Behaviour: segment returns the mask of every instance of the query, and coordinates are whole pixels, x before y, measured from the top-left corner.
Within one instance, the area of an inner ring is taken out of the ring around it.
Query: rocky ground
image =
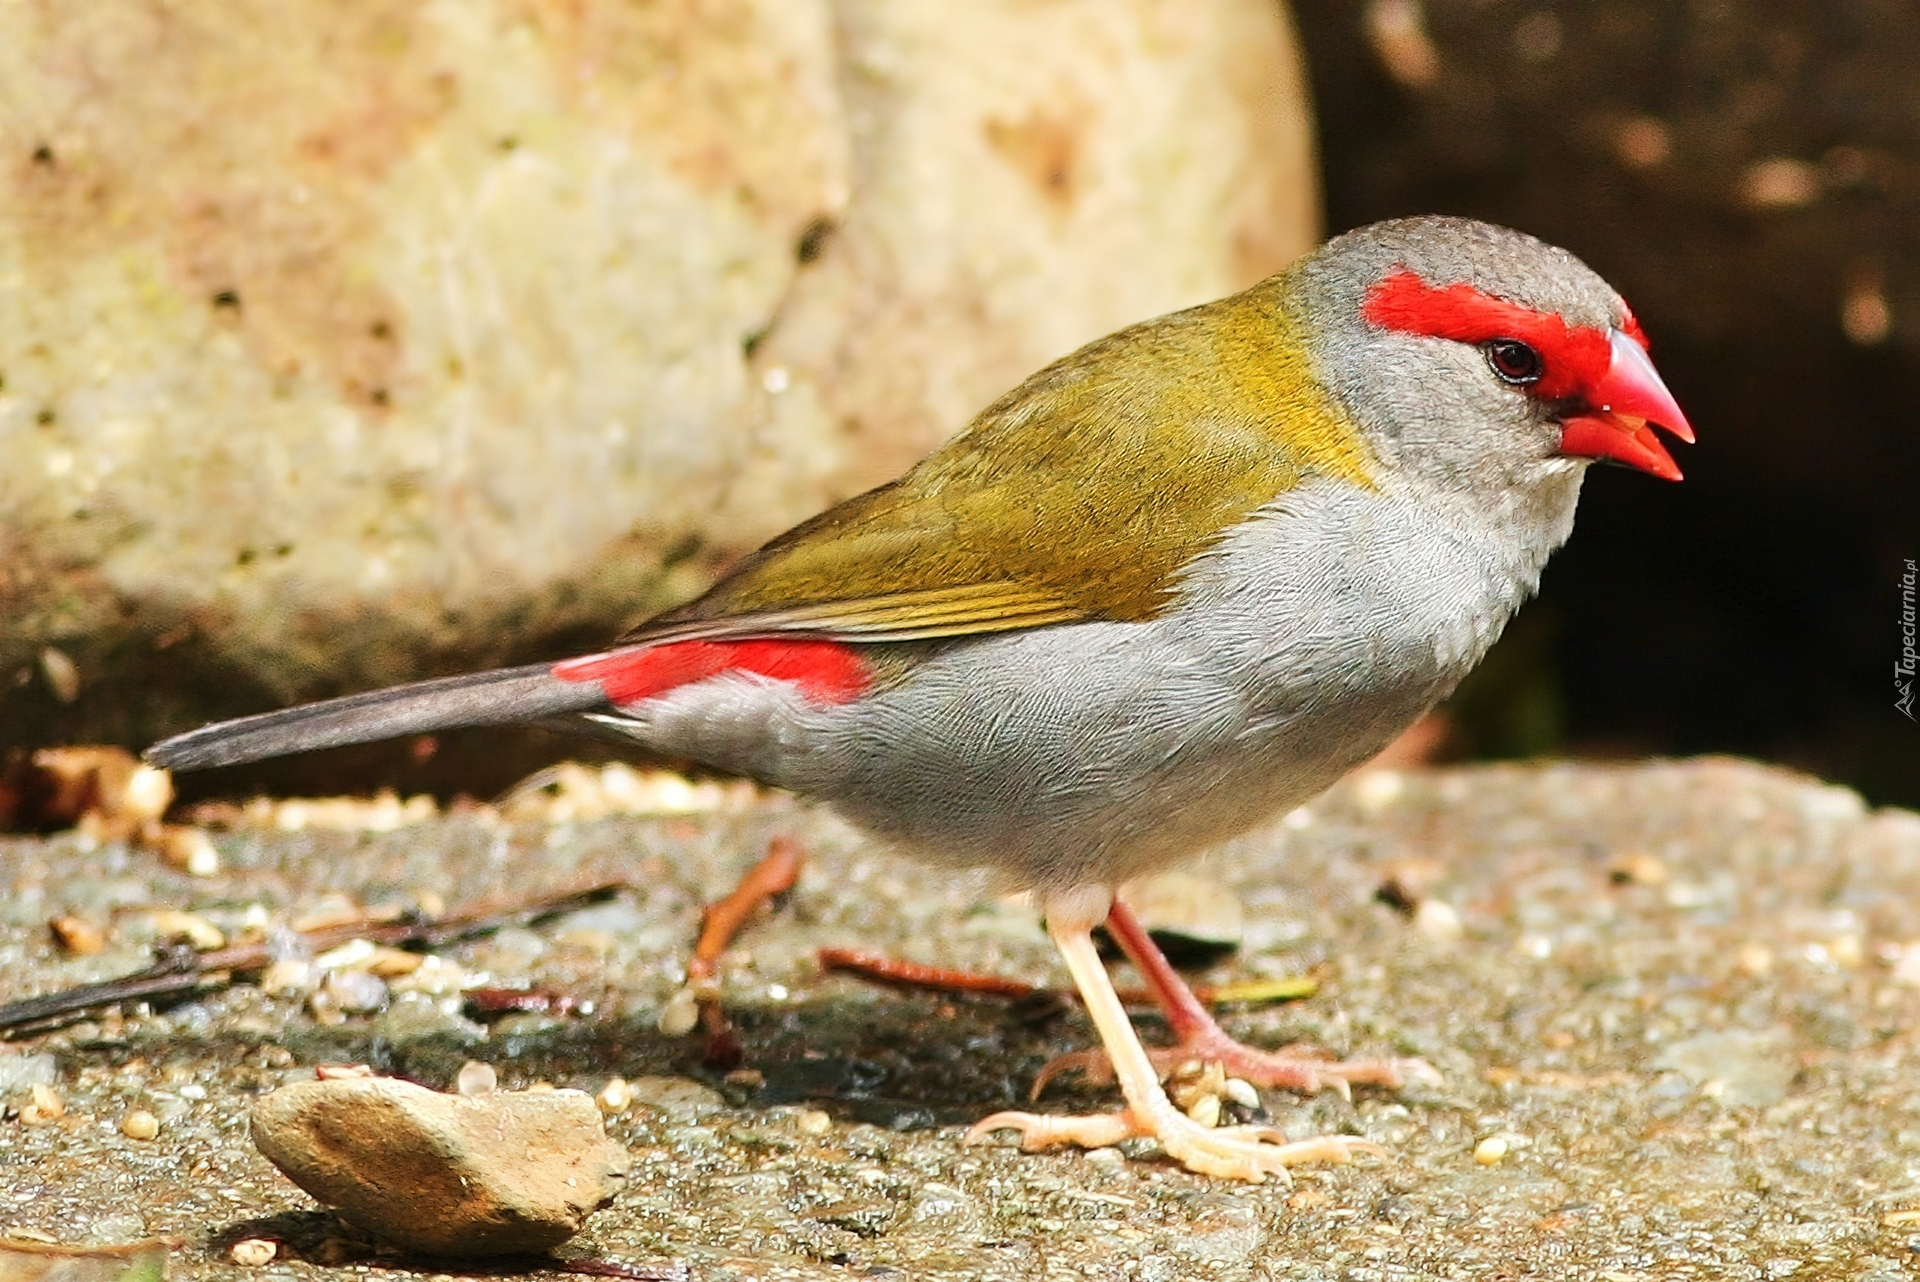
[[[1246,946],[1210,979],[1317,974],[1312,998],[1230,1015],[1229,1028],[1257,1043],[1311,1040],[1344,1053],[1422,1055],[1445,1075],[1441,1086],[1265,1102],[1288,1134],[1362,1133],[1392,1152],[1347,1168],[1301,1169],[1292,1187],[1213,1184],[1169,1167],[1150,1150],[1039,1156],[957,1143],[966,1120],[1017,1101],[1042,1062],[1090,1040],[1079,1013],[894,992],[817,969],[813,949],[840,943],[1051,983],[1063,979],[1031,911],[982,887],[871,852],[828,816],[776,798],[695,815],[540,824],[461,814],[380,834],[240,829],[217,838],[224,871],[196,880],[121,845],[67,837],[0,840],[0,1000],[138,970],[150,961],[154,909],[191,908],[218,924],[307,913],[327,899],[458,903],[617,877],[632,887],[610,902],[438,951],[439,961],[389,984],[383,1010],[358,1014],[241,984],[167,1011],[91,1021],[0,1046],[0,1231],[75,1243],[177,1235],[174,1277],[280,1279],[354,1270],[406,1275],[461,1270],[366,1251],[253,1150],[245,1120],[258,1096],[330,1062],[359,1061],[442,1088],[472,1059],[491,1063],[502,1087],[630,1085],[634,1101],[607,1121],[634,1161],[628,1189],[559,1253],[578,1260],[683,1266],[689,1278],[1296,1278],[1897,1279],[1920,1255],[1920,816],[1866,810],[1852,793],[1742,762],[1706,760],[1628,768],[1510,767],[1364,775],[1211,862],[1248,909]],[[792,895],[742,933],[723,965],[725,990],[755,1078],[702,1071],[699,1039],[659,1032],[705,901],[722,894],[781,834],[804,842],[812,861]],[[544,985],[594,1003],[590,1014],[520,1013],[484,1026],[461,1015],[453,976],[463,984]],[[104,952],[75,957],[55,948],[47,922],[66,913],[108,928]],[[279,1239],[272,1263],[235,1263],[232,1243]],[[1055,1090],[1048,1108],[1102,1106],[1098,1089]]]

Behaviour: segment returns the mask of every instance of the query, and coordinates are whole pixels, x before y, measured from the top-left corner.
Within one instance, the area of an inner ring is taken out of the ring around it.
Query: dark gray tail
[[[157,743],[143,754],[148,762],[173,770],[188,770],[243,763],[286,754],[463,727],[539,721],[608,707],[599,681],[567,682],[554,677],[548,663],[464,675],[362,693],[210,725]]]

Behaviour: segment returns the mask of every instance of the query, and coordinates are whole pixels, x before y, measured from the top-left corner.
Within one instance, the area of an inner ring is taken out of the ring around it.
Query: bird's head
[[[1654,431],[1657,427],[1691,443],[1693,432],[1647,355],[1647,340],[1628,306],[1608,284],[1571,254],[1515,231],[1459,218],[1428,217],[1376,224],[1336,238],[1293,273],[1296,308],[1330,321],[1314,329],[1316,358],[1325,379],[1387,467],[1408,481],[1465,495],[1568,488],[1592,460],[1612,461],[1673,481],[1682,474]]]

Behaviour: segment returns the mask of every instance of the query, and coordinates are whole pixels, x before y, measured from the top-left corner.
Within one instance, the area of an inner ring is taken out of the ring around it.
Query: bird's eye
[[[1539,353],[1526,343],[1512,339],[1495,339],[1484,344],[1488,362],[1495,374],[1505,382],[1515,385],[1527,385],[1537,382],[1543,375],[1543,365]]]

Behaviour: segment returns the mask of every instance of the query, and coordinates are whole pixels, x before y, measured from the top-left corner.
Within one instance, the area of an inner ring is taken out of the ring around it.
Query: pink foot
[[[1149,1049],[1149,1057],[1162,1078],[1189,1062],[1219,1063],[1227,1074],[1257,1086],[1287,1089],[1309,1094],[1330,1088],[1349,1098],[1352,1083],[1399,1087],[1412,1082],[1438,1083],[1440,1075],[1422,1060],[1411,1058],[1339,1061],[1314,1048],[1300,1047],[1266,1051],[1244,1045],[1228,1035],[1196,997],[1125,903],[1112,901],[1106,928],[1144,977],[1179,1043],[1174,1047]],[[1079,1070],[1096,1083],[1113,1080],[1112,1070],[1104,1051],[1090,1050],[1059,1057],[1042,1068],[1032,1090],[1036,1098],[1048,1082],[1064,1071]]]
[[[1163,1080],[1188,1063],[1218,1063],[1229,1077],[1239,1078],[1257,1086],[1312,1094],[1328,1088],[1348,1099],[1352,1083],[1398,1088],[1413,1082],[1439,1083],[1439,1074],[1424,1061],[1415,1058],[1339,1061],[1312,1047],[1291,1047],[1269,1052],[1245,1045],[1225,1034],[1217,1026],[1176,1046],[1148,1048],[1148,1054]],[[1050,1081],[1064,1072],[1079,1071],[1095,1084],[1111,1083],[1114,1074],[1103,1050],[1093,1049],[1059,1056],[1040,1069],[1031,1092],[1036,1099]]]

